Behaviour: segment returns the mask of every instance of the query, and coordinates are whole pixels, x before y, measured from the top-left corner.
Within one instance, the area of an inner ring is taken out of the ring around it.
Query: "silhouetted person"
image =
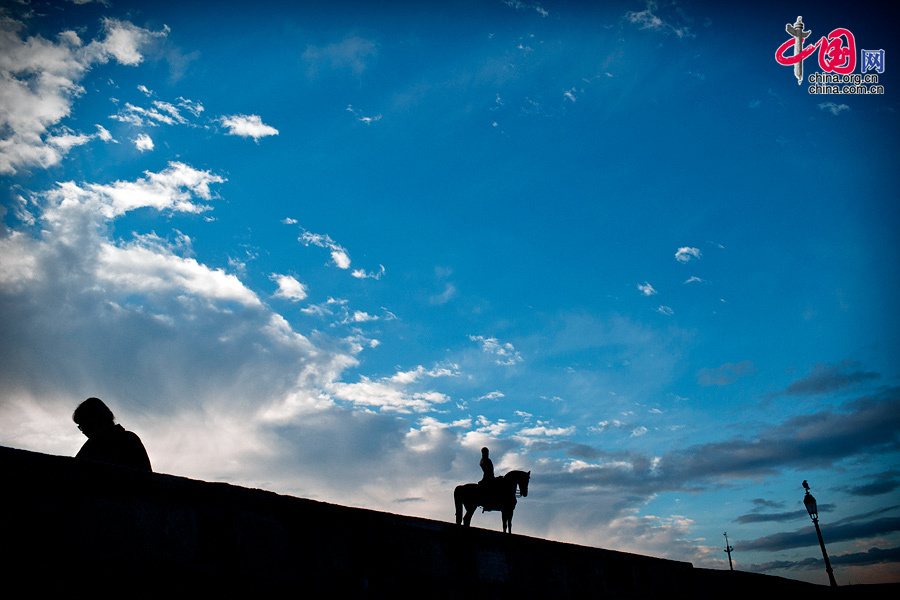
[[[479,464],[483,472],[483,477],[479,484],[488,484],[494,480],[494,471],[493,464],[489,456],[489,450],[486,446],[481,449],[482,457]]]
[[[98,398],[87,399],[78,406],[73,414],[73,419],[88,439],[77,454],[77,458],[85,459],[114,464],[148,471],[152,470],[148,455],[139,437],[116,423],[112,411]]]

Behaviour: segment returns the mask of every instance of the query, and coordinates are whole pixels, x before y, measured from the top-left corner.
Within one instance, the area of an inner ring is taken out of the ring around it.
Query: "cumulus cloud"
[[[339,245],[326,234],[317,234],[306,231],[304,231],[299,239],[303,243],[307,246],[314,245],[330,250],[332,261],[339,268],[344,270],[349,269],[351,262],[349,255],[345,248]]]
[[[183,293],[215,301],[231,301],[250,306],[260,304],[256,294],[249,290],[233,275],[228,274],[220,269],[211,269],[193,259],[178,256],[159,243],[157,238],[137,238],[133,243],[122,246],[107,244],[102,245],[97,256],[97,280],[109,290],[151,295],[159,295]]]
[[[233,301],[250,306],[260,304],[255,294],[245,287],[233,276],[200,264],[194,258],[177,256],[174,251],[176,247],[152,234],[134,236],[132,241],[115,243],[104,238],[105,223],[135,209],[147,207],[162,211],[194,213],[210,208],[193,203],[194,197],[211,198],[210,184],[221,182],[222,178],[180,163],[170,163],[168,168],[158,173],[146,173],[145,179],[129,182],[118,181],[107,185],[89,184],[82,187],[72,182],[58,184],[56,188],[42,194],[35,200],[41,213],[40,220],[47,232],[45,243],[30,248],[31,252],[55,254],[49,250],[79,245],[83,261],[79,270],[83,273],[89,272],[101,289],[126,295],[130,292],[146,294],[183,293],[212,300]],[[183,246],[191,242],[183,237],[176,244]]]
[[[328,234],[319,234],[310,232],[304,230],[298,240],[307,246],[313,245],[324,248],[330,251],[331,259],[333,264],[340,269],[345,270],[349,270],[351,265],[351,260],[348,250],[336,242]],[[380,279],[385,272],[385,268],[381,264],[378,271],[366,271],[363,269],[356,269],[351,272],[351,276],[358,279]],[[286,220],[283,223],[289,224],[296,223],[294,219]]]
[[[52,135],[49,130],[70,114],[73,101],[85,92],[80,82],[93,65],[113,60],[125,65],[138,65],[143,59],[142,50],[155,39],[166,35],[167,31],[153,32],[122,21],[107,19],[103,21],[104,38],[85,45],[74,31],[62,31],[54,42],[40,36],[22,37],[25,25],[12,19],[1,19],[0,26],[0,103],[5,108],[0,113],[0,128],[6,132],[0,141],[0,174],[12,174],[28,166],[47,167],[58,163],[68,150],[92,139],[79,134]]]
[[[575,434],[575,426],[563,427],[553,427],[548,423],[539,421],[536,425],[523,428],[517,431],[517,435],[527,438],[538,437],[555,437]]]
[[[676,260],[684,263],[689,262],[693,258],[700,258],[701,252],[699,249],[691,247],[682,247],[677,250],[675,256]]]
[[[260,116],[256,115],[233,115],[220,117],[220,121],[228,130],[227,134],[253,138],[258,143],[259,139],[263,137],[273,136],[279,134],[278,130],[270,126],[263,123]]]
[[[351,275],[358,279],[374,279],[378,280],[384,275],[385,269],[383,265],[379,265],[379,270],[372,272],[368,272],[362,269],[357,269],[352,271]]]
[[[149,135],[143,134],[139,134],[134,140],[135,147],[141,152],[153,150],[154,144],[152,140]]]
[[[143,60],[142,50],[149,44],[156,39],[164,37],[168,34],[168,27],[158,32],[154,32],[135,26],[129,22],[105,17],[102,22],[106,37],[102,40],[92,42],[83,49],[83,55],[91,62],[105,63],[112,59],[124,65],[135,66],[140,64]]]
[[[273,296],[296,302],[304,299],[308,296],[307,287],[292,276],[284,275],[272,274],[270,278],[278,284],[278,289]]]
[[[145,207],[153,208],[160,211],[171,211],[189,213],[200,213],[210,210],[210,205],[197,203],[197,199],[208,201],[214,198],[210,188],[212,184],[224,183],[225,179],[208,171],[198,170],[181,162],[170,162],[164,170],[157,172],[145,171],[145,177],[132,181],[117,181],[110,184],[88,184],[82,187],[70,182],[58,184],[57,189],[48,193],[48,197],[57,199],[67,197],[79,202],[85,202],[97,209],[105,218],[113,218],[135,209]],[[45,218],[53,218],[58,209],[54,208],[45,213]]]
[[[327,392],[346,368],[355,364],[361,345],[354,340],[311,339],[295,331],[283,317],[264,305],[237,277],[193,258],[190,238],[177,232],[170,240],[151,234],[135,234],[128,240],[111,238],[111,223],[137,208],[194,215],[213,194],[210,186],[225,179],[180,163],[170,163],[169,167],[136,180],[97,184],[67,182],[27,200],[37,229],[3,230],[0,236],[0,350],[0,381],[9,392],[0,403],[0,437],[9,445],[71,455],[81,443],[66,421],[74,398],[95,395],[108,399],[124,422],[131,422],[142,434],[159,470],[211,479],[226,477],[253,482],[255,465],[274,450],[263,440],[265,427],[290,423],[295,415],[310,412],[353,421],[346,413],[333,412],[336,398]],[[296,301],[304,288],[289,276],[276,276],[280,293]],[[421,384],[409,395],[415,402],[431,404],[444,399]],[[416,378],[400,376],[393,380],[400,390]],[[352,388],[334,390],[349,396]]]
[[[497,338],[470,335],[469,339],[480,344],[484,353],[494,355],[496,364],[506,366],[511,366],[523,361],[523,359],[520,354],[511,343],[501,343]]]
[[[658,293],[653,287],[652,285],[647,282],[643,284],[638,284],[638,288],[642,293],[642,294],[646,296],[650,296]]]
[[[430,378],[458,376],[459,372],[456,364],[445,367],[437,367],[430,369],[419,366],[410,371],[400,371],[392,376],[376,380],[363,376],[355,383],[347,383],[337,382],[330,385],[327,390],[337,399],[359,406],[376,408],[382,411],[402,413],[421,413],[430,410],[436,405],[449,402],[450,398],[446,395],[435,391],[418,389],[423,379]]]

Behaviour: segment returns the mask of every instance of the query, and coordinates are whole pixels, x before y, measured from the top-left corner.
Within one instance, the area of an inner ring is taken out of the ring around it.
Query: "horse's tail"
[[[454,497],[456,514],[456,524],[459,525],[462,523],[463,509],[460,486],[457,486],[454,491]]]

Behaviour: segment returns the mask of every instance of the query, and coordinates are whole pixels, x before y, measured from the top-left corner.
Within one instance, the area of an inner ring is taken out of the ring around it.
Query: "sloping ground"
[[[630,599],[749,598],[769,594],[829,593],[829,588],[780,578],[745,573],[694,569],[691,564],[478,529],[463,529],[454,524],[340,506],[224,484],[206,482],[0,447],[0,472],[3,478],[1,575],[7,589],[26,584],[29,598],[47,592],[136,597],[146,596],[225,595],[396,598],[591,598]]]

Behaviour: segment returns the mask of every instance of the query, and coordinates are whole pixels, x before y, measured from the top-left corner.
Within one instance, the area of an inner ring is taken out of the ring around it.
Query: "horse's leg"
[[[466,505],[465,509],[466,509],[465,515],[463,521],[464,526],[469,527],[471,522],[472,516],[474,512],[477,507],[470,505]]]

